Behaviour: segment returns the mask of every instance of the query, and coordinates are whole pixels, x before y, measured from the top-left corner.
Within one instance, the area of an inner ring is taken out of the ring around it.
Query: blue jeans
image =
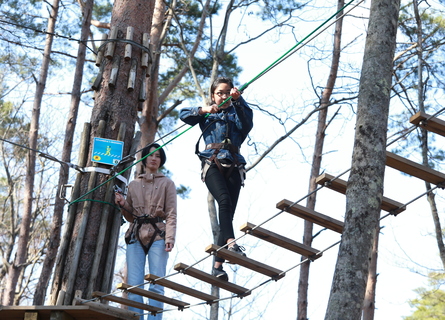
[[[126,255],[127,267],[127,283],[132,286],[136,285],[140,285],[144,283],[146,256],[144,250],[138,240],[137,242],[127,245]],[[168,257],[168,252],[165,251],[165,240],[158,240],[153,243],[147,254],[147,260],[149,268],[149,273],[163,278],[166,274],[166,268]],[[150,284],[149,291],[164,295],[164,287],[157,284]],[[127,297],[132,300],[143,303],[143,297],[129,292]],[[163,303],[149,298],[149,305],[163,309]],[[149,315],[147,320],[162,320],[162,313],[160,313],[155,316]],[[146,310],[142,310],[132,307],[128,307],[129,310],[138,313],[148,312]],[[140,320],[144,320],[143,314],[141,315]],[[143,286],[139,287],[143,289]]]

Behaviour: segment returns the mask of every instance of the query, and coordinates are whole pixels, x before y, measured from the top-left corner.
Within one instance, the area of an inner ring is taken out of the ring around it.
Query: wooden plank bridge
[[[154,313],[161,310],[147,304],[140,304],[128,299],[100,292],[94,292],[92,297],[97,297],[101,302],[93,302],[75,298],[72,306],[0,306],[0,319],[15,320],[54,320],[58,319],[85,320],[139,319],[134,313],[124,309],[110,306],[106,302],[111,301],[124,305],[136,307]],[[249,235],[263,240],[312,260],[321,257],[320,251],[272,231],[248,222],[239,227],[241,231]],[[205,248],[205,252],[216,255],[276,281],[285,277],[285,273],[279,269],[263,262],[239,255],[214,244],[210,244]],[[445,183],[445,174],[409,160],[387,151],[387,166],[436,185],[441,186]],[[330,230],[341,234],[343,230],[343,222],[295,203],[289,200],[283,199],[275,205],[278,209],[321,226]],[[231,282],[223,281],[214,276],[179,261],[174,267],[175,271],[179,271],[185,275],[218,287],[241,297],[248,296],[251,292],[250,290]],[[160,278],[155,275],[147,274],[145,280],[152,281],[176,291],[184,294],[184,299],[189,296],[202,300],[210,304],[218,300],[216,296],[187,287],[169,280]],[[166,304],[176,307],[180,310],[189,307],[190,303],[161,295],[139,288],[135,288],[122,282],[116,287],[123,291],[127,290],[139,295],[160,301]],[[411,123],[432,132],[445,136],[445,122],[429,115],[420,112],[409,119]],[[325,173],[316,179],[317,183],[337,192],[346,194],[347,182]],[[406,209],[402,203],[383,197],[381,209],[396,214],[400,213]]]

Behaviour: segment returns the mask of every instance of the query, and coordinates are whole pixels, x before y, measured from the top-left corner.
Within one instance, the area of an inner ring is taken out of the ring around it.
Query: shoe
[[[214,276],[224,281],[228,281],[228,276],[227,274],[223,269],[221,264],[218,268],[213,267],[212,274]]]
[[[245,248],[241,246],[240,246],[235,243],[234,245],[228,248],[229,251],[239,254],[245,257],[246,257],[246,254],[242,251],[245,251]]]

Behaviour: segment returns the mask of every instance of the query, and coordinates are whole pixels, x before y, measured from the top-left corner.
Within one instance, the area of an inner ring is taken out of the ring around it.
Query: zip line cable
[[[256,76],[248,82],[240,87],[239,91],[241,92],[245,89],[251,84],[258,79],[268,72],[273,68],[293,54],[297,51],[296,47],[322,27],[341,12],[355,0],[352,0],[345,5],[305,37],[295,45]],[[80,199],[93,192],[104,185],[123,173],[144,159],[143,158],[129,166],[113,176],[78,198],[72,201],[69,205],[70,205],[76,202]],[[195,126],[191,126],[169,140],[154,150],[145,157],[147,157],[161,148],[165,146],[173,141]],[[231,98],[230,96],[217,106],[220,107],[230,100]],[[351,10],[355,8],[359,4],[365,0],[360,0]],[[207,117],[210,115],[209,113],[204,116]]]
[[[296,48],[301,44],[318,30],[320,29],[352,3],[355,0],[352,0],[346,4],[305,37],[272,63],[256,76],[248,82],[240,87],[239,91],[241,92],[245,89],[252,83],[264,75],[293,54],[301,48]],[[71,37],[61,35],[57,33],[49,33],[45,30],[40,30],[4,20],[0,20],[2,22],[29,29],[34,31],[52,35],[58,37],[81,43],[88,47],[83,40],[75,39]],[[70,202],[69,206],[90,193],[93,192],[102,186],[123,173],[144,159],[140,159],[120,172],[114,175],[110,178],[80,197]],[[109,42],[116,41],[121,41],[133,44],[144,50],[148,50],[149,49],[133,41],[122,39],[109,39],[102,43],[99,49],[101,48]],[[189,130],[194,126],[191,126],[177,135],[146,156],[147,157],[153,153],[171,142]],[[328,27],[344,16],[365,0],[361,0],[348,11],[338,18],[319,33],[307,42],[304,45],[324,31]],[[53,157],[47,159],[63,163],[78,170],[78,166],[60,161]],[[130,155],[128,155],[121,160],[121,164],[125,158],[126,160],[142,150],[142,148]],[[175,129],[166,135],[164,137],[182,128],[186,124],[182,124],[179,128]],[[218,107],[220,107],[231,99],[230,95],[228,98],[221,103]],[[103,39],[99,40],[86,40],[89,41],[103,41]],[[207,114],[205,116],[207,117],[211,114]]]
[[[341,12],[347,7],[355,0],[351,0],[335,13],[310,33],[282,55],[271,64],[267,67],[250,81],[243,85],[240,89],[240,92],[249,86],[252,83],[257,80],[268,72],[293,54],[301,48],[296,48],[301,44],[318,30],[321,28]],[[328,27],[334,23],[352,10],[365,0],[361,0],[355,5],[347,12],[331,23]],[[312,40],[316,37],[314,37],[309,40]],[[323,31],[326,29],[322,30]]]
[[[291,55],[301,48],[297,48],[301,43],[307,39],[334,17],[342,11],[355,0],[352,0],[344,6],[328,19],[284,54],[275,61],[250,81],[240,87],[240,91],[242,91],[248,87],[252,83],[257,80]],[[195,126],[190,126],[190,127],[173,137],[150,153],[146,156],[107,180],[79,198],[71,202],[70,205],[78,201],[82,198],[113,179],[117,176],[123,173],[134,165],[141,161],[152,154],[156,151],[165,146],[188,131]],[[251,292],[256,289],[275,279],[272,278],[249,290],[248,292]],[[76,169],[76,167],[64,162],[59,161],[55,158],[50,156],[45,156],[49,159],[67,165]],[[256,228],[264,224],[273,219],[285,210],[280,210],[282,211],[268,219],[259,225],[254,228]],[[321,187],[294,203],[295,204],[301,201],[325,186],[321,186]],[[302,261],[297,265],[287,270],[292,270],[310,259],[308,257],[306,260]],[[184,272],[177,272],[156,280],[167,278]],[[208,258],[215,253],[213,253],[193,264],[195,265]],[[217,301],[232,299],[240,295],[239,294],[232,297],[218,300]],[[229,97],[221,103],[218,108],[232,98]],[[326,249],[323,251],[326,251],[341,242],[339,241]],[[362,2],[362,0],[347,12],[349,12]],[[245,236],[249,233],[247,231],[245,234],[238,238],[239,239]],[[423,194],[412,201],[414,201],[423,196]],[[12,143],[9,141],[0,138],[1,140]],[[228,244],[217,250],[218,251],[228,245]],[[389,214],[379,219],[386,218]],[[149,281],[155,283],[157,280]],[[434,188],[428,191],[430,192],[436,188]],[[40,152],[37,150],[33,150],[31,151]],[[75,40],[71,38],[67,38],[70,40]],[[206,117],[210,115],[206,113]],[[172,132],[179,130],[178,128]],[[346,170],[343,174],[350,170]],[[62,36],[55,34],[55,36]],[[46,154],[40,153],[44,156]],[[208,302],[204,303],[208,305]],[[180,128],[184,126],[183,124]],[[18,144],[13,143],[18,146]],[[191,268],[192,266],[187,267]]]
[[[189,309],[193,307],[208,304],[219,302],[236,298],[242,298],[272,281],[277,281],[277,279],[273,277],[270,278],[258,284],[254,287],[242,293],[234,294],[231,296],[223,298],[219,298],[215,300],[198,303],[180,308],[181,311],[185,309]],[[320,256],[324,253],[341,243],[341,239],[322,250],[318,252],[312,256],[305,259],[296,264],[281,272],[278,276],[280,276],[289,272],[307,262],[312,262],[315,260],[314,256]],[[193,266],[189,266],[180,272],[175,272],[166,276],[158,278],[155,280],[151,280],[138,285],[135,285],[124,290],[118,289],[106,295],[102,296],[102,298],[105,296],[109,296],[116,292],[131,290],[129,289],[140,287],[150,283],[156,283],[156,281],[162,280],[181,273],[186,274],[184,271]],[[426,194],[438,188],[440,186],[435,186],[429,190],[410,201],[405,203],[395,210],[405,207],[413,202],[417,200]],[[381,221],[391,215],[397,216],[399,214],[393,214],[391,212],[379,218],[378,220]],[[178,310],[173,308],[167,309],[167,308],[158,312],[160,313]],[[205,260],[213,254],[209,254],[204,258],[200,260],[196,263],[194,265]],[[83,303],[98,300],[100,299],[100,297],[84,301]],[[296,203],[301,201],[311,195],[313,192],[307,195],[299,200],[294,203]],[[319,190],[326,186],[326,184],[316,189]],[[281,210],[281,212],[277,213],[274,217],[285,211]],[[247,233],[242,236],[237,239],[237,240],[245,236]],[[344,171],[348,172],[349,170]],[[331,179],[333,180],[337,178]]]
[[[315,35],[305,43],[302,46],[298,47],[301,43],[307,39],[312,35],[330,20],[350,4],[353,0],[346,5],[317,28],[314,30],[294,46],[268,67],[262,72],[253,79],[247,83],[240,87],[239,91],[241,92],[248,87],[248,85],[255,81],[289,57],[295,53],[321,33],[323,32],[335,22],[342,18],[359,5],[365,0],[361,0],[346,12],[339,17],[328,25],[322,30],[321,30]],[[157,140],[158,141],[167,136],[180,129],[187,124],[182,124],[181,126],[173,130]],[[122,159],[121,162],[125,159],[136,154],[143,149],[140,149]],[[221,103],[218,107],[220,107],[231,99],[229,97]],[[209,115],[207,113],[206,117]],[[103,46],[104,44],[100,45]]]
[[[124,290],[129,290],[132,288],[140,287],[150,283],[155,283],[160,280],[169,278],[179,274],[186,274],[187,269],[189,269],[207,259],[211,256],[214,255],[223,248],[229,245],[229,243],[220,248],[201,259],[184,269],[156,279],[157,280],[151,280],[138,285],[135,285]],[[438,185],[421,194],[385,215],[379,218],[379,222],[391,215],[396,216],[399,214],[398,210],[406,207],[410,204],[416,201],[422,197],[438,188],[442,188],[443,187]],[[310,261],[314,261],[316,256],[321,254],[332,248],[341,242],[337,241],[321,251],[301,261],[297,264],[289,268],[278,275],[279,276],[291,271],[306,262]],[[212,301],[213,303],[238,297],[241,298],[249,294],[253,291],[272,281],[278,281],[273,276],[258,285],[241,294],[236,294],[226,298],[222,298]],[[322,185],[315,190],[309,193],[300,199],[292,203],[288,208],[302,201],[323,188],[328,186],[329,183],[337,179],[351,170],[349,168]],[[275,218],[286,210],[285,208],[274,215],[270,217],[244,234],[237,238],[231,242],[238,241],[259,227]],[[395,139],[387,144],[388,146],[405,137],[414,130],[418,126],[414,125],[407,130],[406,130]],[[427,118],[423,121],[427,121],[432,118],[443,112],[445,108],[443,108]],[[183,308],[188,308],[209,303],[210,302],[205,302],[192,305]],[[123,290],[117,289],[116,290],[107,294],[108,296]],[[177,310],[175,309],[164,309],[162,312]],[[99,298],[94,298],[86,301],[93,301]]]
[[[379,218],[379,222],[391,215],[396,216],[400,213],[396,212],[400,209],[405,208],[410,204],[416,201],[425,195],[433,191],[438,188],[443,188],[439,185],[434,187],[419,195],[413,199],[403,204],[399,207],[391,211],[387,214]],[[313,256],[307,258],[296,265],[291,267],[279,274],[282,275],[296,268],[302,264],[308,261],[314,261],[314,256],[317,256],[339,244],[342,241],[338,241],[321,251],[317,253]],[[327,183],[326,183],[295,202],[288,207],[290,207],[300,202],[321,189],[327,186],[329,182],[337,179],[344,174],[350,171],[350,169],[347,169],[336,177],[332,179]],[[388,143],[387,146],[405,137],[414,130],[418,126],[413,125],[411,129],[407,130],[401,134],[398,138]],[[277,281],[272,276],[271,278],[251,289],[246,292],[244,292],[241,298],[250,292],[272,281]],[[186,270],[203,261],[209,257],[216,252],[217,252],[231,243],[229,243],[224,246],[218,249],[214,252],[185,269],[178,273],[185,273]],[[271,217],[260,224],[254,227],[250,232],[256,229],[271,220],[275,218],[279,215],[285,211],[285,208],[279,212]],[[443,112],[445,108],[443,108],[427,118],[423,121],[427,121],[430,119]],[[214,302],[240,297],[240,294],[231,297],[220,299]],[[176,272],[158,279],[157,280],[163,279],[179,274]],[[233,241],[234,242],[246,236],[249,232],[247,232]],[[153,283],[157,282],[156,281],[150,281]],[[162,310],[165,311],[171,311],[169,310]],[[202,303],[197,305],[204,304]]]

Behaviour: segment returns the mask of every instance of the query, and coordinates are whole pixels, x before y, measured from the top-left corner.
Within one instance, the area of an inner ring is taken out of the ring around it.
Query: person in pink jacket
[[[175,183],[157,170],[165,164],[166,156],[164,151],[158,144],[154,143],[143,149],[141,156],[145,173],[141,174],[129,184],[126,200],[121,193],[115,193],[115,203],[119,205],[125,218],[130,224],[125,236],[127,247],[126,253],[127,269],[127,283],[132,286],[144,284],[146,260],[148,263],[149,273],[161,277],[165,277],[168,255],[174,247],[175,241],[177,217],[177,196]],[[164,287],[156,284],[150,284],[149,291],[164,295]],[[143,303],[142,296],[128,292],[128,298]],[[148,304],[163,309],[163,303],[156,300],[150,299]],[[162,312],[154,316],[149,314],[148,319],[162,320]],[[143,314],[140,309],[129,307],[129,310]],[[140,320],[144,319],[142,314]]]

